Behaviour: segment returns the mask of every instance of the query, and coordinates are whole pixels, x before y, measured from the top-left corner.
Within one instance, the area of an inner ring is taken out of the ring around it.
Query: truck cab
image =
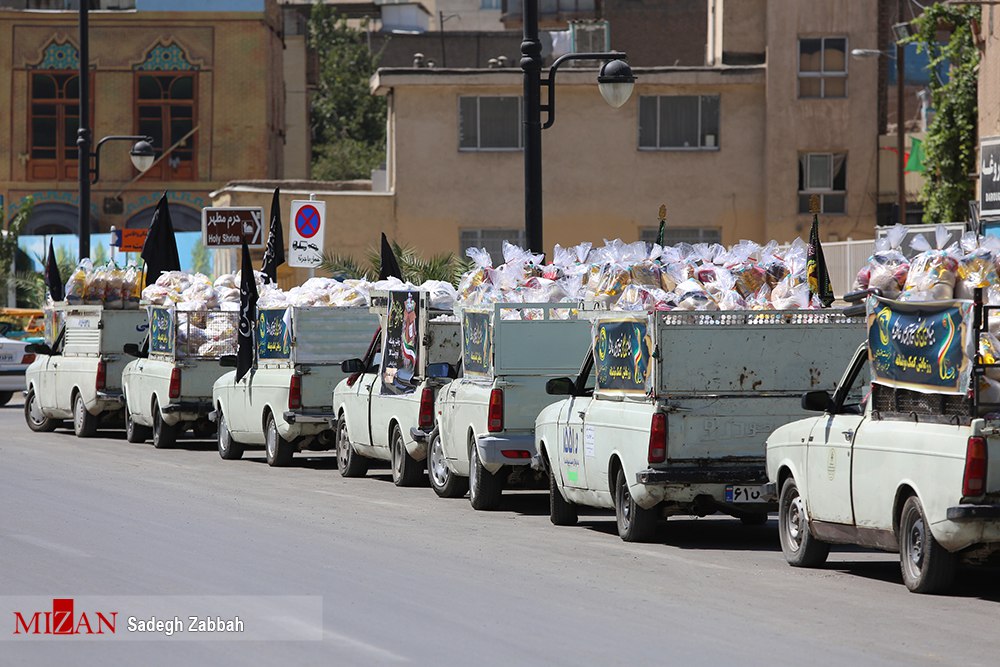
[[[124,344],[142,342],[148,330],[146,311],[112,310],[99,306],[56,306],[46,316],[47,343],[33,345],[30,349],[36,353],[36,359],[26,370],[25,415],[27,425],[33,431],[52,431],[66,419],[72,419],[74,431],[78,437],[92,437],[100,426],[118,422],[122,414],[122,372],[127,360],[122,351]]]
[[[422,483],[430,436],[434,428],[434,407],[438,391],[452,380],[461,352],[459,323],[451,313],[430,309],[428,293],[417,290],[400,290],[371,295],[372,312],[379,315],[381,326],[369,345],[365,357],[348,360],[341,367],[350,376],[341,381],[334,392],[334,408],[336,415],[338,468],[344,477],[364,476],[374,460],[390,461],[394,483],[399,486],[412,486]]]

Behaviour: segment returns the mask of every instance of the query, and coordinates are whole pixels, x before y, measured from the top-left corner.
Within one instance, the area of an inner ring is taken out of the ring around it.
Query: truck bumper
[[[173,402],[161,407],[161,411],[164,415],[164,421],[172,425],[184,421],[196,421],[207,417],[212,410],[212,402],[210,398],[203,399],[195,399]]]
[[[25,386],[25,368],[14,370],[0,370],[0,391],[13,391],[11,392],[23,391]]]
[[[956,521],[960,521],[984,519],[1000,519],[1000,505],[996,504],[963,504],[947,508],[947,519]]]
[[[535,438],[533,433],[525,434],[509,434],[482,436],[477,438],[477,444],[480,460],[487,469],[494,467],[498,468],[503,465],[522,466],[530,466],[533,458],[536,454]]]
[[[303,436],[314,436],[332,429],[330,421],[335,419],[335,415],[330,411],[304,409],[306,410],[285,411],[282,415],[287,426],[283,430],[282,425],[278,424],[279,435],[290,440]]]
[[[710,468],[700,467],[671,467],[664,469],[655,469],[649,468],[636,473],[637,483],[645,485],[690,484],[764,484],[768,481],[765,466],[714,466]]]

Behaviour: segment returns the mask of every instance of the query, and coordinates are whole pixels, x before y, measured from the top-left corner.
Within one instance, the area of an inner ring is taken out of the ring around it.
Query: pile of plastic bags
[[[163,272],[155,283],[146,287],[142,292],[142,302],[149,305],[174,306],[180,311],[208,311],[212,310],[239,311],[240,294],[238,274],[225,274],[213,281],[203,274],[180,271]],[[259,290],[263,284],[262,273],[256,276]]]
[[[356,279],[349,279],[342,281],[330,278],[315,277],[308,280],[302,285],[286,291],[274,286],[269,285],[259,290],[258,308],[282,308],[290,306],[349,307],[361,307],[369,305],[371,293],[377,291],[422,290],[428,292],[431,308],[436,309],[449,310],[453,308],[457,296],[454,286],[444,281],[427,281],[418,286],[392,278],[382,281],[371,281]]]
[[[71,275],[65,286],[65,296],[67,303],[74,305],[101,305],[110,309],[139,309],[139,285],[141,278],[141,271],[132,263],[121,269],[113,262],[95,268],[90,259],[83,259]]]
[[[504,264],[494,268],[486,249],[471,248],[466,252],[476,266],[462,277],[458,289],[459,304],[463,307],[486,305],[497,302],[542,303],[580,301],[600,304],[610,309],[627,311],[658,310],[714,311],[721,310],[780,310],[820,308],[820,301],[810,295],[806,278],[807,244],[797,238],[786,251],[779,251],[777,242],[773,241],[764,246],[744,240],[729,248],[716,244],[681,244],[665,247],[644,242],[625,243],[620,240],[606,241],[603,247],[595,248],[588,242],[569,248],[555,247],[551,264],[542,264],[542,257],[505,242],[503,246]]]

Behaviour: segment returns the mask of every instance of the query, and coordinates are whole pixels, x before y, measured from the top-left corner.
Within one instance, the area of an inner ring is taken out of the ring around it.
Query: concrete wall
[[[601,9],[602,18],[609,20],[612,49],[627,51],[632,66],[705,65],[707,6],[706,0],[605,0]]]
[[[979,71],[979,137],[993,137],[1000,136],[1000,68],[1000,10],[994,5],[982,7],[981,36],[985,41]]]
[[[803,3],[798,0],[769,0],[767,7],[767,95],[766,188],[768,236],[785,238],[808,232],[809,216],[797,213],[798,154],[802,152],[847,152],[847,212],[843,215],[825,215],[823,220],[826,233],[834,238],[861,237],[871,234],[875,217],[873,195],[875,188],[877,129],[877,59],[848,59],[848,97],[836,99],[799,99],[797,79],[799,37],[848,36],[848,51],[855,48],[877,49],[877,0],[827,0],[820,2]]]

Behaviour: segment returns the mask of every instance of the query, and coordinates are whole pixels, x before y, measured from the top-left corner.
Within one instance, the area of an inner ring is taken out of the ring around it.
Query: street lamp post
[[[523,127],[525,194],[525,239],[527,247],[534,252],[544,253],[543,242],[541,131],[551,126],[555,117],[555,75],[559,66],[567,60],[605,60],[597,81],[602,95],[615,109],[622,106],[631,95],[635,79],[625,60],[627,56],[622,52],[576,53],[563,55],[554,62],[546,79],[542,79],[542,63],[538,27],[538,0],[523,0],[523,36],[520,65],[523,71]],[[547,89],[546,105],[541,104],[541,91],[543,84]],[[545,124],[540,120],[543,109],[547,115]]]
[[[91,138],[89,111],[89,0],[79,0],[79,125],[77,141],[78,151],[79,213],[79,235],[78,256],[81,261],[90,256],[90,235],[89,214],[91,194],[90,186],[98,182],[100,174],[100,152],[103,145],[110,141],[132,141],[136,142],[130,151],[130,157],[134,166],[141,172],[147,171],[155,160],[155,151],[152,144],[154,140],[151,136],[133,135],[115,135],[104,137],[98,142],[94,152],[90,152]]]

